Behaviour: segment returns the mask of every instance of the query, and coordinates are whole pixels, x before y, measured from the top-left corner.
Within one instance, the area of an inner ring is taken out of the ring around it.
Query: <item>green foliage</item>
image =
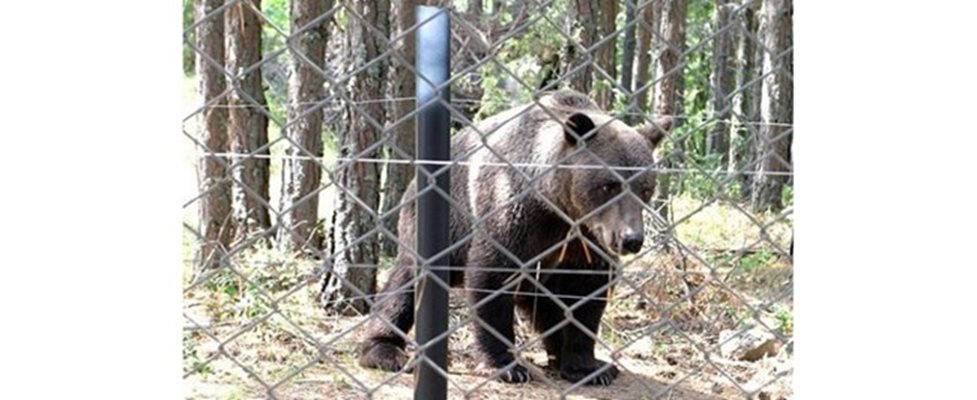
[[[755,322],[755,316],[752,310],[748,307],[724,305],[723,307],[728,316],[730,316],[736,323],[736,329],[743,329],[754,324]]]
[[[732,199],[739,190],[739,182],[728,177],[725,165],[721,164],[720,154],[708,154],[694,153],[686,160],[685,167],[693,171],[683,174],[681,182],[681,191],[698,199],[707,199],[723,194]]]
[[[494,59],[505,66],[512,74],[506,71],[494,62],[489,62],[480,67],[482,78],[483,98],[478,118],[483,118],[497,113],[517,104],[530,101],[536,89],[544,77],[543,60],[547,57],[561,53],[566,42],[553,23],[538,22],[524,35],[512,37],[501,44],[496,44],[497,51]],[[562,21],[565,7],[568,7],[566,0],[557,0],[544,10],[546,17],[552,21]],[[501,17],[504,24],[513,20],[514,7],[507,7]],[[513,85],[513,80],[520,82]]]
[[[775,261],[776,255],[766,248],[762,248],[751,254],[746,255],[740,259],[739,263],[741,271],[748,274],[751,274],[760,268],[771,265]]]
[[[217,274],[208,280],[205,286],[209,291],[222,293],[232,298],[236,298],[240,291],[237,277],[231,272],[226,270]]]
[[[786,186],[785,184],[782,193],[782,204],[788,205],[793,203],[794,193],[794,189],[793,185],[789,182]]]
[[[787,309],[783,309],[778,311],[775,315],[778,322],[777,330],[786,335],[793,335],[794,326],[793,313]]]
[[[709,27],[713,11],[712,1],[691,1],[688,6],[686,30],[686,64],[683,76],[684,92],[682,110],[684,118],[683,123],[675,133],[676,137],[688,136],[684,143],[686,168],[692,169],[698,168],[710,171],[723,170],[725,166],[720,165],[720,156],[707,154],[705,147],[706,138],[714,123],[709,108],[710,91],[709,80],[711,69],[711,48],[707,43],[712,33]],[[698,198],[708,198],[713,196],[719,188],[708,176],[698,173],[690,173],[682,178],[682,183],[672,188],[680,193],[689,190]]]
[[[237,272],[224,268],[208,278],[202,287],[208,292],[206,308],[212,321],[217,322],[238,319],[248,320],[262,316],[271,311],[270,302],[279,294],[284,293],[307,282],[306,269],[309,265],[301,265],[298,261],[288,258],[270,249],[257,249],[241,253],[231,263]]]
[[[262,11],[269,21],[282,31],[287,35],[290,29],[289,6],[289,0],[262,0]],[[275,41],[280,43],[284,43],[283,38],[275,32],[272,27],[265,23],[264,26],[264,38],[266,48],[269,41]]]
[[[711,68],[712,51],[711,46],[711,37],[713,33],[711,22],[714,11],[714,7],[712,1],[691,1],[688,6],[686,30],[686,48],[689,53],[686,59],[687,64],[683,76],[683,81],[685,90],[683,108],[686,117],[699,117],[709,111],[710,84],[709,79]],[[699,131],[692,140],[704,142],[704,131]]]
[[[194,17],[193,0],[183,0],[183,13],[182,17],[183,21],[184,38],[183,49],[183,70],[185,75],[189,76],[194,73],[194,63],[195,55],[191,47],[189,46],[188,41],[192,41],[195,39],[195,35],[193,31],[188,31],[194,22]]]
[[[198,353],[198,348],[195,343],[201,339],[202,334],[192,331],[185,331],[183,338],[183,359],[185,360],[184,367],[184,373],[193,372],[204,376],[209,375],[214,373],[213,368],[209,363],[205,363],[200,357]]]
[[[285,41],[290,29],[289,6],[289,0],[263,0],[262,5],[262,13],[267,17],[267,21],[262,21],[262,50],[263,58],[272,58],[263,64],[262,68],[264,83],[267,88],[266,97],[269,113],[278,121],[285,121],[287,101],[287,86],[286,75],[282,72],[288,69],[288,57],[287,52],[277,56],[272,56],[286,47]]]

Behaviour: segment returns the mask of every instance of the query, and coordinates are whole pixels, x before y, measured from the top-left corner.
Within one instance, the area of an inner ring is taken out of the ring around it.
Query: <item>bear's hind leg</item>
[[[399,256],[393,272],[383,290],[377,297],[370,316],[371,320],[367,324],[367,332],[366,339],[361,343],[359,363],[362,367],[393,371],[401,371],[409,360],[404,349],[406,345],[406,338],[400,333],[393,326],[405,334],[410,330],[414,322],[414,286],[411,282],[415,275],[413,269],[413,259],[402,252]]]

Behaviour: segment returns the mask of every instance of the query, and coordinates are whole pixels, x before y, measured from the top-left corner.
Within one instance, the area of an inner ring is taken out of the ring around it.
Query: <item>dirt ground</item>
[[[597,357],[614,361],[623,374],[608,387],[577,387],[545,371],[545,354],[537,343],[522,354],[523,359],[535,366],[535,380],[525,385],[511,385],[487,380],[476,372],[471,333],[460,291],[452,294],[451,326],[459,328],[450,337],[449,389],[451,398],[496,399],[726,399],[730,398],[791,399],[792,326],[784,324],[784,313],[792,311],[792,295],[776,297],[777,289],[789,288],[792,271],[790,263],[780,258],[747,274],[711,272],[691,257],[658,257],[654,263],[633,262],[624,273],[640,290],[619,286],[604,318]],[[356,365],[356,349],[366,317],[328,316],[314,303],[318,286],[313,265],[297,261],[258,260],[252,255],[249,264],[255,268],[240,267],[241,275],[227,273],[185,291],[184,359],[185,397],[195,399],[241,399],[264,398],[297,399],[412,398],[412,376],[364,369]],[[719,353],[719,332],[766,325],[788,340],[776,354],[753,362],[728,359]],[[520,343],[536,337],[521,325],[518,334]]]

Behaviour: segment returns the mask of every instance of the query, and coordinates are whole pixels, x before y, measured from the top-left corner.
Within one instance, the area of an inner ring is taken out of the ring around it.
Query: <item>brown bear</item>
[[[451,197],[450,237],[455,247],[448,257],[451,266],[450,285],[463,286],[473,310],[476,346],[481,356],[481,366],[504,382],[521,383],[530,380],[529,371],[515,360],[514,310],[518,307],[541,335],[551,368],[568,381],[607,385],[619,375],[616,366],[595,359],[594,348],[609,284],[619,255],[637,253],[642,247],[644,230],[642,213],[655,188],[653,151],[673,124],[668,117],[634,128],[605,114],[588,96],[565,89],[544,95],[537,102],[505,111],[463,130],[452,138],[452,157],[469,163],[450,167]],[[405,334],[414,323],[415,229],[415,206],[411,203],[401,209],[398,232],[401,245],[390,279],[376,300],[361,349],[360,364],[365,367],[397,371],[407,363]],[[416,181],[407,188],[403,200],[413,203],[416,191]],[[603,166],[632,167],[611,170]]]

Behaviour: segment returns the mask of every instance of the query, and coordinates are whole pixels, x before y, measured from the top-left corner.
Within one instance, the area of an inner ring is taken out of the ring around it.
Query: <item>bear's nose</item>
[[[639,233],[633,233],[625,236],[622,241],[622,247],[623,253],[627,254],[631,254],[636,253],[642,248],[643,242],[643,234]]]

